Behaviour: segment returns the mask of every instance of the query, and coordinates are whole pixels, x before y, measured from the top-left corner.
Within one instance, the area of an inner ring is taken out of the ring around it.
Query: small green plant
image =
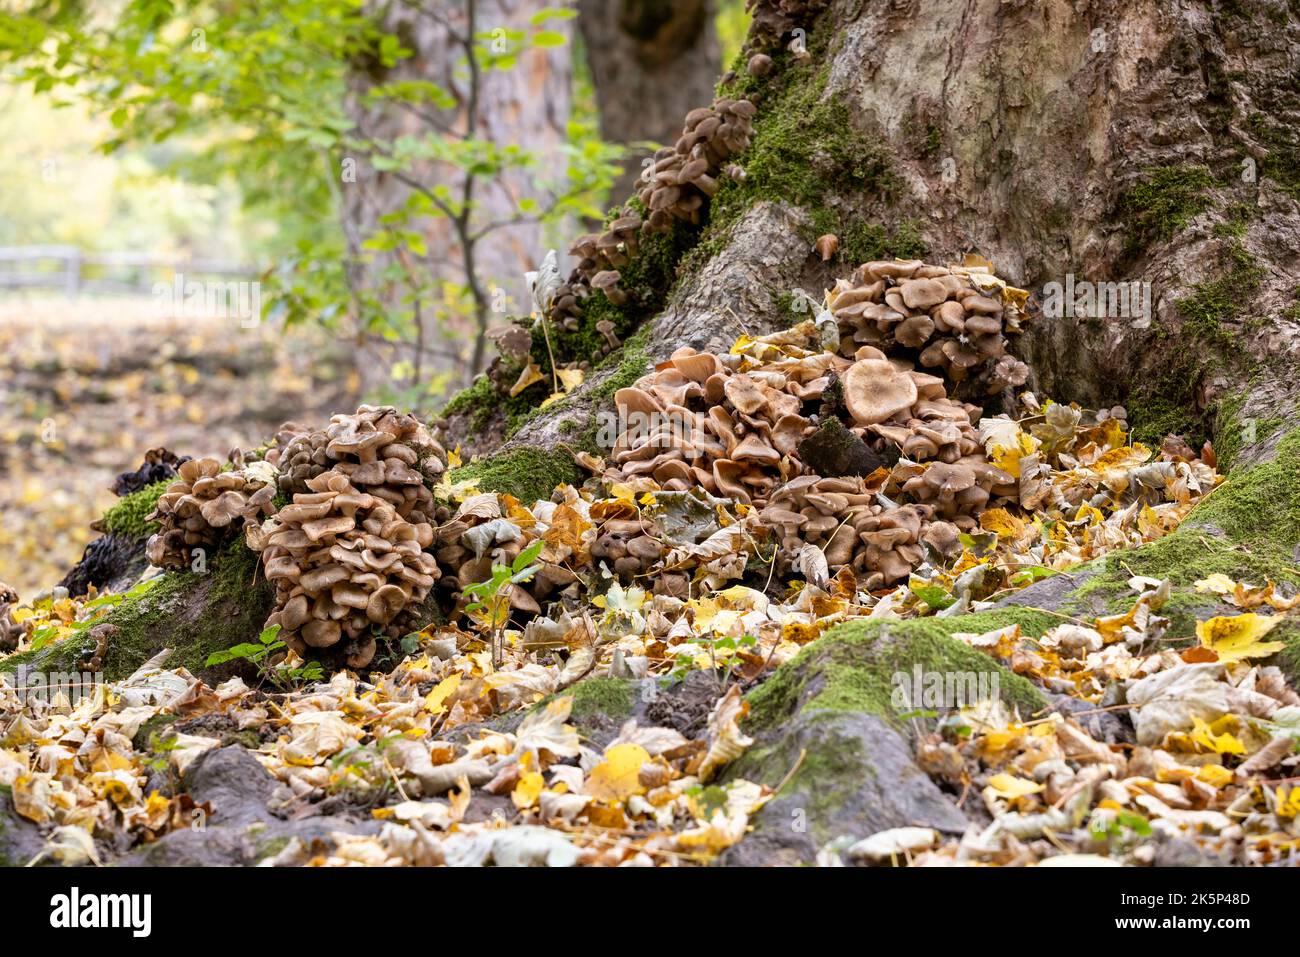
[[[210,667],[238,660],[245,660],[256,666],[260,680],[269,680],[277,687],[285,690],[305,682],[323,678],[323,671],[320,662],[313,661],[299,667],[288,667],[282,662],[272,663],[272,656],[287,647],[285,642],[277,638],[281,627],[277,624],[264,629],[258,637],[258,643],[241,643],[223,651],[215,652],[207,658],[205,665]]]
[[[167,770],[169,762],[169,753],[176,750],[179,745],[176,733],[173,731],[165,736],[161,735],[157,732],[149,732],[148,752],[151,756],[142,761],[144,766],[155,772],[161,773]]]
[[[1147,819],[1139,813],[1127,811],[1120,811],[1113,816],[1095,817],[1089,827],[1092,837],[1099,842],[1105,842],[1111,850],[1122,850],[1136,838],[1143,838],[1152,835],[1152,829]]]
[[[504,630],[510,615],[510,592],[513,587],[530,581],[540,570],[541,566],[535,563],[546,543],[539,539],[518,554],[510,566],[492,565],[492,577],[485,581],[464,587],[464,595],[479,599],[466,606],[466,612],[490,632],[492,644],[492,659],[494,668],[500,665]]]
[[[727,636],[719,636],[712,638],[698,638],[695,643],[702,644],[707,648],[710,657],[711,669],[716,678],[720,668],[725,669],[720,679],[720,692],[725,694],[729,687],[736,662],[734,657],[724,663],[719,660],[718,651],[734,652],[741,648],[753,648],[757,643],[757,636],[746,634],[739,638]],[[673,670],[669,674],[670,680],[681,681],[695,668],[694,655],[688,652],[681,652],[675,657]]]

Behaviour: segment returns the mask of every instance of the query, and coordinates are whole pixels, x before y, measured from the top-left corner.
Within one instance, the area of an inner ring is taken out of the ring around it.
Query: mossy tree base
[[[209,655],[239,643],[256,639],[271,608],[272,590],[260,573],[256,556],[240,542],[215,555],[205,573],[167,572],[139,596],[127,598],[103,620],[117,628],[110,638],[102,669],[107,681],[125,678],[165,647],[173,650],[167,667],[183,667],[213,684],[240,672],[239,662],[208,669],[205,663]],[[20,665],[51,672],[83,670],[80,665],[93,651],[94,641],[88,638],[69,638],[36,651],[13,655],[0,662],[0,671],[12,672]]]

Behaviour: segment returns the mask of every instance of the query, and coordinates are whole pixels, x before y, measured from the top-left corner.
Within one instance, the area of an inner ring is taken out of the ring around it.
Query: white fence
[[[58,245],[33,245],[27,246],[0,247],[0,289],[30,289],[61,290],[71,297],[82,293],[101,294],[149,294],[157,282],[170,282],[178,272],[188,279],[216,278],[255,279],[256,271],[244,264],[214,260],[195,260],[185,261],[145,254],[125,252],[91,253],[74,246]]]

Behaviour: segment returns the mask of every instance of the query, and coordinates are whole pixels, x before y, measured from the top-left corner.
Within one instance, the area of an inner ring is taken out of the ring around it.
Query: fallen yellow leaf
[[[1203,646],[1217,652],[1220,661],[1231,662],[1245,659],[1266,657],[1283,649],[1286,645],[1279,641],[1267,642],[1260,640],[1281,621],[1282,616],[1269,616],[1246,613],[1241,615],[1216,617],[1197,623],[1197,636]]]
[[[638,780],[641,766],[651,758],[648,752],[638,744],[619,744],[608,749],[602,762],[592,769],[585,786],[585,793],[596,799],[614,802],[620,802],[645,790]]]

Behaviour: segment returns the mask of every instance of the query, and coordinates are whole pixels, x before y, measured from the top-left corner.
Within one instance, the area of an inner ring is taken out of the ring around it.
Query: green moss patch
[[[614,678],[589,678],[579,682],[566,692],[574,697],[571,715],[576,719],[584,719],[600,715],[616,720],[623,719],[631,713],[635,705],[636,683],[628,679]]]
[[[1237,319],[1260,287],[1265,271],[1237,238],[1230,238],[1225,243],[1220,259],[1224,272],[1217,277],[1196,284],[1188,295],[1177,300],[1175,304],[1193,334],[1237,355],[1232,334],[1223,327],[1223,323]]]
[[[570,424],[571,436],[562,447],[549,450],[527,447],[510,449],[467,464],[452,472],[451,481],[456,482],[477,479],[481,490],[508,493],[527,503],[549,498],[558,484],[580,484],[584,475],[573,459],[573,452],[584,451],[599,455],[598,433],[593,411],[608,405],[617,391],[631,385],[649,370],[651,359],[647,346],[649,329],[644,326],[593,372],[593,378],[601,377],[600,381],[577,398],[563,398],[546,410],[552,414],[560,414],[572,407],[575,415],[561,424]]]
[[[258,570],[256,556],[240,540],[212,557],[207,573],[168,572],[140,594],[126,598],[103,620],[118,629],[110,639],[102,670],[107,680],[121,680],[165,647],[174,650],[167,667],[183,667],[214,682],[237,673],[238,663],[211,669],[204,665],[209,654],[257,636],[272,604],[272,589]],[[70,671],[93,650],[94,640],[78,634],[40,649],[11,656],[0,661],[0,671],[11,672],[23,664],[46,671]]]
[[[889,226],[852,219],[845,221],[828,200],[887,198],[898,184],[886,152],[858,130],[845,97],[825,97],[828,74],[827,59],[810,49],[810,57],[802,63],[785,54],[777,55],[777,70],[760,80],[741,71],[736,81],[722,91],[730,96],[752,96],[758,108],[751,145],[738,159],[746,174],[742,182],[725,177],[711,204],[708,230],[693,258],[715,255],[724,248],[734,223],[757,201],[784,202],[802,207],[809,214],[808,241],[824,233],[835,233],[841,240],[841,254],[851,261],[866,261],[877,257],[924,255],[927,248],[912,222]],[[824,44],[827,31],[809,30],[810,39]]]
[[[524,447],[496,454],[480,462],[473,462],[453,471],[451,478],[454,483],[477,478],[480,490],[506,493],[514,496],[523,502],[531,503],[540,499],[549,499],[556,486],[564,484],[577,484],[580,480],[579,470],[570,453],[561,449],[549,451]]]
[[[145,519],[154,509],[159,498],[170,484],[172,480],[163,480],[146,487],[121,499],[104,513],[100,521],[104,532],[134,538],[146,538],[158,531],[159,525],[155,522],[150,522]]]
[[[955,672],[996,675],[1001,698],[1025,714],[1041,709],[1046,701],[1029,681],[1008,671],[990,657],[951,637],[956,632],[982,632],[1018,622],[1028,634],[1040,633],[1060,620],[1029,609],[1008,609],[946,619],[931,618],[896,621],[852,621],[836,627],[784,665],[749,695],[751,712],[745,728],[760,731],[773,728],[801,711],[858,712],[893,720],[899,719],[890,702],[895,672],[910,674],[917,664],[925,672]]]
[[[1127,191],[1121,199],[1121,208],[1130,222],[1135,246],[1145,245],[1153,240],[1168,241],[1186,226],[1193,218],[1209,209],[1211,202],[1208,192],[1216,182],[1208,168],[1202,165],[1176,164],[1149,168],[1144,171],[1144,177]]]

